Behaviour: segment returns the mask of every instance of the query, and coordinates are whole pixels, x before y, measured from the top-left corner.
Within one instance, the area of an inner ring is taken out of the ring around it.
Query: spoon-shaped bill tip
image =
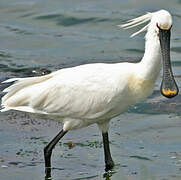
[[[159,34],[161,50],[162,54],[163,70],[163,75],[162,82],[160,90],[161,90],[162,95],[168,98],[170,98],[174,97],[178,94],[179,90],[177,85],[175,81],[171,66],[170,57],[170,29],[168,30],[164,30],[159,28]]]
[[[178,88],[173,89],[163,88],[161,90],[162,95],[168,98],[171,98],[176,96],[176,94],[177,96],[179,91]]]

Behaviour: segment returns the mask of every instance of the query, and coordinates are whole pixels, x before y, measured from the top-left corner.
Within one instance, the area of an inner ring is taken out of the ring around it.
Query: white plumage
[[[30,112],[32,113],[45,114],[55,119],[64,123],[64,130],[68,130],[82,127],[97,122],[98,124],[107,123],[112,118],[124,111],[129,105],[137,102],[151,93],[153,88],[154,80],[150,86],[151,88],[141,90],[146,82],[140,81],[139,74],[139,64],[126,63],[112,64],[106,64],[98,63],[94,64],[83,65],[71,68],[63,69],[44,76],[38,77],[27,78],[11,79],[5,82],[16,81],[13,85],[3,91],[8,93],[2,98],[2,106],[5,108],[1,111],[5,111],[11,109]],[[139,93],[140,89],[143,93],[140,98]],[[138,69],[134,67],[138,65]]]
[[[151,94],[153,90],[154,84],[160,70],[161,58],[159,39],[156,33],[151,31],[156,30],[156,25],[153,30],[149,30],[152,32],[151,36],[148,30],[146,41],[144,57],[140,63],[127,63],[107,64],[99,63],[83,65],[71,68],[63,69],[41,77],[19,78],[14,78],[6,81],[3,83],[16,81],[13,85],[4,90],[7,94],[2,99],[2,111],[6,111],[11,109],[41,114],[46,114],[64,123],[63,130],[69,130],[86,126],[93,123],[97,123],[100,127],[104,124],[107,124],[110,119],[118,115],[126,109],[127,109],[129,105],[134,104]],[[123,28],[136,26],[149,20],[157,14],[169,15],[167,11],[162,10],[155,13],[149,13],[143,16],[131,20],[128,24],[122,25]],[[148,29],[151,23],[146,26]],[[107,128],[105,130],[101,128],[102,131],[107,131]]]
[[[163,95],[170,98],[176,96],[178,93],[178,88],[174,80],[170,64],[170,31],[172,24],[172,19],[170,14],[166,10],[161,10],[156,12],[147,14],[143,16],[136,18],[121,26],[123,28],[130,28],[146,22],[151,21],[147,25],[137,32],[132,35],[133,36],[143,31],[147,30],[145,38],[145,53],[140,63],[121,63],[109,64],[99,63],[83,65],[66,69],[62,69],[44,76],[36,77],[11,79],[4,82],[4,83],[16,81],[15,83],[3,91],[7,93],[2,99],[2,105],[3,109],[0,111],[16,110],[45,115],[63,123],[63,129],[44,149],[46,173],[47,177],[50,177],[51,157],[52,150],[58,141],[64,136],[67,131],[83,127],[95,123],[97,123],[102,132],[105,154],[106,171],[112,168],[114,164],[112,160],[109,145],[108,133],[109,123],[110,120],[124,111],[131,105],[137,103],[145,98],[152,93],[155,82],[159,74],[161,66],[161,59],[163,59],[164,70],[161,91]]]

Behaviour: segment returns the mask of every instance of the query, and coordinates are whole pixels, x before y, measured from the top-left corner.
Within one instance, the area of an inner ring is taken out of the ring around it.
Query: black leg
[[[112,159],[110,151],[109,142],[108,132],[104,132],[106,133],[102,133],[103,139],[104,150],[105,160],[105,166],[106,164],[105,170],[106,172],[112,169],[114,165],[114,163]]]
[[[62,130],[56,135],[58,136],[54,137],[52,141],[44,148],[44,152],[45,166],[45,174],[46,174],[45,178],[50,178],[51,176],[51,157],[52,151],[55,146],[58,142],[67,132],[67,131]]]

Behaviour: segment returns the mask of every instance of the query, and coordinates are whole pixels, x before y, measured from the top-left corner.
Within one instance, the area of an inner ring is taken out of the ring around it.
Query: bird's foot
[[[113,169],[114,165],[114,164],[113,160],[109,160],[111,161],[106,162],[105,171],[107,172]]]
[[[45,167],[45,180],[51,180],[51,167]]]

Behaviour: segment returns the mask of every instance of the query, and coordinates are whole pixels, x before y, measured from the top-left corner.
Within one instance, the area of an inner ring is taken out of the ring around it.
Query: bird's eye
[[[157,28],[160,29],[159,25],[158,24],[157,22],[156,24]]]

